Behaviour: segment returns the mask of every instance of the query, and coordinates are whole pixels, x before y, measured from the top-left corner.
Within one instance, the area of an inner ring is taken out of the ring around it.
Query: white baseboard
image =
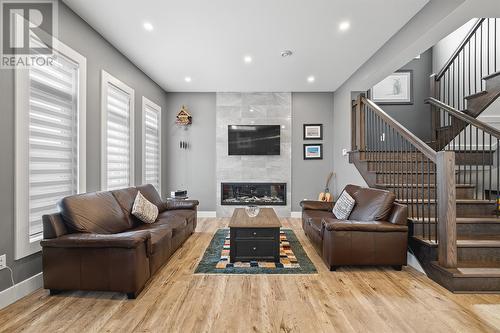
[[[197,214],[198,217],[203,218],[215,218],[216,216],[216,212],[214,211],[198,211]]]
[[[1,309],[7,306],[28,295],[38,289],[42,287],[43,283],[43,273],[41,272],[25,280],[20,282],[13,286],[0,292],[0,309]]]
[[[291,218],[301,218],[302,216],[302,212],[300,211],[296,212],[292,211],[291,214]]]
[[[426,274],[422,267],[417,259],[412,253],[408,252],[407,255],[407,262],[408,266],[410,266],[423,273]]]

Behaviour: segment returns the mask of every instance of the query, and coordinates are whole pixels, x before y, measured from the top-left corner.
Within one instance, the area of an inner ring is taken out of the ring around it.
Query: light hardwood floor
[[[475,295],[456,295],[437,285],[424,275],[409,267],[400,272],[387,268],[343,268],[336,272],[329,272],[301,230],[299,219],[283,219],[283,225],[294,230],[317,269],[319,274],[307,275],[193,275],[194,271],[216,229],[227,225],[229,219],[199,219],[197,231],[150,282],[138,299],[128,301],[124,295],[115,293],[73,292],[50,297],[46,290],[40,290],[0,311],[0,332],[7,332],[179,332],[414,332],[500,332],[500,295],[479,294]]]

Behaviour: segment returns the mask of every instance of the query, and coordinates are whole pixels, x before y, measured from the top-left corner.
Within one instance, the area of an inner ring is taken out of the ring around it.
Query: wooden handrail
[[[469,41],[477,30],[485,20],[484,18],[480,18],[476,22],[460,44],[450,58],[445,64],[441,70],[440,70],[436,76],[436,81],[440,80],[441,78],[445,73],[457,57],[464,47]]]
[[[425,100],[425,102],[432,105],[444,110],[452,115],[457,118],[464,121],[469,124],[473,125],[480,130],[492,135],[493,136],[498,139],[500,139],[500,131],[495,128],[476,119],[458,110],[453,108],[446,104],[434,98],[429,98]]]
[[[361,97],[361,101],[369,107],[388,124],[397,130],[401,136],[402,136],[433,162],[436,163],[437,153],[428,145],[419,138],[412,133],[384,111],[376,104],[372,101],[365,97]]]

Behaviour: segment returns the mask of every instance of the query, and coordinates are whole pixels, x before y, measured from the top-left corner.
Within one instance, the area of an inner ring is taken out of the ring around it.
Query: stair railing
[[[474,198],[480,200],[486,200],[495,201],[496,205],[496,210],[491,214],[498,215],[499,211],[500,187],[500,131],[497,129],[445,104],[433,98],[430,98],[425,101],[432,105],[431,111],[439,114],[438,120],[442,123],[446,122],[457,129],[448,131],[448,136],[442,136],[444,151],[454,151],[456,155],[456,183],[463,184],[475,184]]]
[[[377,172],[377,183],[382,183],[387,187],[391,187],[398,201],[408,205],[409,216],[418,220],[421,227],[420,233],[425,240],[438,245],[439,263],[445,267],[456,267],[457,260],[456,239],[456,213],[455,160],[455,153],[451,151],[436,152],[428,145],[391,117],[372,101],[361,95],[353,102],[351,115],[352,139],[352,151],[357,151],[369,163],[368,170]]]
[[[431,76],[431,96],[447,104],[456,109],[465,110],[467,107],[466,97],[480,92],[484,90],[484,77],[496,72],[499,70],[500,64],[497,44],[500,33],[500,19],[496,18],[482,18],[477,20],[469,32],[449,59],[438,73]]]

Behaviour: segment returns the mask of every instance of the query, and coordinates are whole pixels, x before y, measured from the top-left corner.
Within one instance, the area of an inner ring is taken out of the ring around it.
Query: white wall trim
[[[200,218],[215,218],[216,216],[216,211],[198,211],[197,213],[197,217]]]
[[[107,89],[109,84],[110,84],[130,95],[130,102],[129,117],[130,121],[129,138],[130,141],[129,146],[130,155],[129,168],[129,186],[134,186],[135,182],[135,159],[134,146],[135,140],[134,138],[135,128],[134,124],[135,120],[134,112],[135,102],[135,90],[124,83],[104,70],[101,70],[101,148],[101,189],[105,191],[108,189],[107,178]]]
[[[18,283],[11,287],[0,292],[0,309],[5,307],[30,294],[43,286],[43,274],[41,272],[25,280]]]
[[[300,211],[292,211],[291,214],[291,218],[301,218],[302,216],[302,212]]]

